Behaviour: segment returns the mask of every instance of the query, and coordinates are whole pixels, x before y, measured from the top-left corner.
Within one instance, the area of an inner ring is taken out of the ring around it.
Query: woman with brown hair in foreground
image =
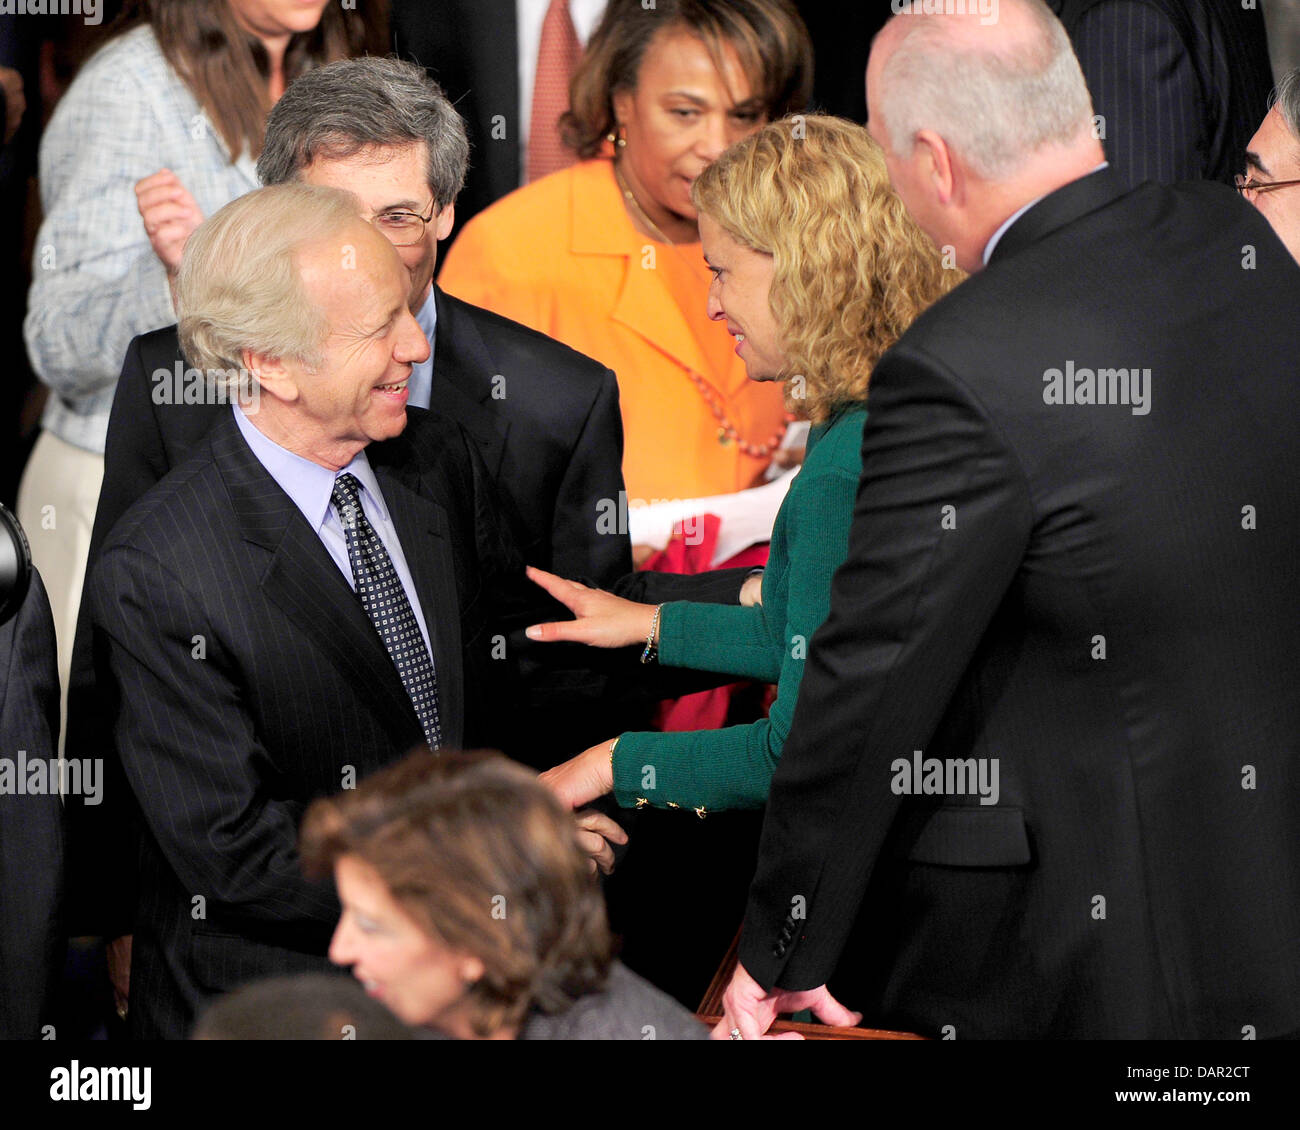
[[[603,900],[571,815],[531,772],[495,754],[430,754],[424,749],[361,782],[357,789],[315,802],[305,814],[300,841],[304,864],[314,872],[334,872],[343,911],[328,953],[335,964],[348,965],[367,991],[407,1024],[461,1039],[705,1039],[708,1030],[678,1004],[613,960]]]

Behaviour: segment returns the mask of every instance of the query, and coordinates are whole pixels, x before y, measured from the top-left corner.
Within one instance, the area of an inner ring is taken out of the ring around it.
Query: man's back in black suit
[[[834,579],[830,616],[813,639],[790,739],[774,776],[740,963],[765,988],[809,989],[827,983],[871,1024],[965,1037],[1271,1037],[1300,1031],[1300,717],[1295,532],[1300,526],[1300,389],[1294,379],[1295,326],[1300,318],[1300,271],[1261,216],[1228,189],[1211,183],[1125,190],[1114,171],[1087,172],[1101,157],[1085,129],[1034,151],[985,198],[969,178],[966,153],[938,132],[945,162],[969,187],[956,219],[935,183],[915,174],[925,155],[889,150],[894,184],[929,234],[953,234],[959,264],[978,272],[920,318],[875,368],[849,558]],[[888,118],[875,118],[886,61],[911,29],[898,23],[873,52],[873,133],[889,148]],[[961,25],[932,40],[923,64],[942,74],[948,46],[976,33]],[[1001,214],[1030,203],[979,266]],[[991,124],[1014,138],[1019,118]],[[1003,20],[1025,10],[1002,0]]]

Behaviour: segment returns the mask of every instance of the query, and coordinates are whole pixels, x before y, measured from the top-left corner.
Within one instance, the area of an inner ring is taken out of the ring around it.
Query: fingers
[[[628,842],[627,832],[615,821],[607,815],[594,810],[589,810],[576,814],[580,827],[597,833],[609,842],[622,845]]]
[[[138,209],[155,253],[171,273],[178,270],[184,247],[189,237],[202,222],[204,217],[196,202],[173,172],[164,169],[137,182],[135,188]]]
[[[554,598],[573,610],[573,601],[591,590],[586,586],[528,565],[526,575]]]
[[[153,174],[136,181],[135,188],[137,194],[162,186],[175,187],[181,187],[181,183],[178,177],[169,169],[164,168]]]
[[[550,622],[528,627],[525,631],[527,638],[540,642],[571,642],[588,643],[586,631],[580,626],[580,621]]]
[[[581,847],[596,864],[605,875],[612,873],[614,862],[613,850],[603,836],[592,832],[580,831],[578,837]]]
[[[810,1007],[814,1013],[823,1023],[834,1026],[849,1027],[857,1026],[862,1021],[862,1013],[851,1011],[835,999],[827,990],[823,988],[818,999],[811,1003]]]
[[[191,208],[172,202],[165,201],[139,210],[148,233],[152,235],[160,230],[164,224],[171,223],[188,225],[191,229],[198,226],[199,219]]]
[[[602,813],[589,810],[575,814],[579,829],[578,839],[581,846],[606,875],[612,873],[615,861],[612,843],[625,844],[628,836],[617,823]]]
[[[165,203],[172,203],[195,217],[197,223],[202,222],[203,216],[196,200],[175,175],[167,169],[136,182],[135,187],[138,208],[142,215],[148,210]]]
[[[555,599],[577,614],[576,601],[590,590],[585,586],[528,565],[525,575]],[[528,638],[542,642],[588,642],[587,634],[579,627],[577,621],[546,623],[529,627],[525,633]]]
[[[136,190],[138,208],[142,211],[167,203],[172,203],[183,206],[188,194],[178,185],[161,185],[146,189],[142,189],[138,183]]]
[[[185,245],[193,229],[182,223],[172,222],[150,235],[150,241],[156,255],[170,273],[179,271]]]

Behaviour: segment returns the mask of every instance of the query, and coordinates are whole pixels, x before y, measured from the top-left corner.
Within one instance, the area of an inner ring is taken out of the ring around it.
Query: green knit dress
[[[805,659],[812,636],[828,614],[832,576],[845,559],[861,465],[861,446],[867,408],[859,402],[841,406],[828,420],[810,430],[804,464],[791,485],[775,521],[768,562],[762,580],[762,605],[748,607],[679,601],[665,604],[660,617],[659,663],[726,674],[777,684],[777,696],[766,719],[717,730],[669,733],[637,732],[620,735],[614,754],[614,795],[621,806],[677,807],[699,811],[762,808],[793,717]]]

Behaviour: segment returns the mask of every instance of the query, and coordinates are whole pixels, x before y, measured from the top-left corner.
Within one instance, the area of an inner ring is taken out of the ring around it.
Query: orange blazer
[[[617,376],[624,429],[624,475],[630,503],[728,493],[757,484],[770,459],[745,455],[736,443],[722,436],[718,421],[691,376],[703,381],[743,439],[754,445],[768,443],[781,428],[784,416],[780,384],[750,382],[724,325],[706,319],[708,273],[698,244],[677,247],[650,241],[636,230],[627,214],[609,159],[599,158],[577,164],[517,190],[473,218],[462,230],[446,258],[438,283],[446,292],[534,328],[607,365]]]

